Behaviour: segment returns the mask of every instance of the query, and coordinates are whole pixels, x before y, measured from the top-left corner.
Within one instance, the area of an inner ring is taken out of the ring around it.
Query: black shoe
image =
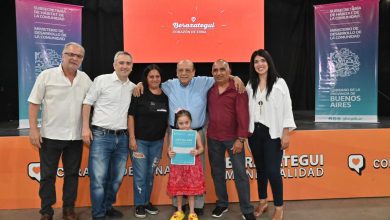
[[[105,219],[104,215],[103,217],[94,217],[91,219],[96,220],[105,220]]]
[[[41,216],[40,220],[53,220],[53,216],[48,214],[45,214],[41,215]]]
[[[216,207],[212,212],[212,217],[218,218],[222,217],[223,214],[228,211],[228,208],[226,207],[216,206]]]
[[[78,219],[76,213],[74,212],[74,208],[63,208],[63,220],[76,220]]]
[[[202,208],[194,208],[195,213],[199,216],[203,216],[204,214],[204,209]]]
[[[253,213],[253,212],[250,213],[241,215],[243,216],[241,217],[245,220],[256,220],[256,218]]]
[[[159,211],[155,206],[154,207],[150,201],[145,207],[146,212],[147,212],[152,215],[155,215],[159,213]]]
[[[140,218],[146,218],[145,206],[141,205],[137,206],[136,205],[135,212],[135,217]]]
[[[106,216],[108,216],[112,218],[119,218],[123,217],[122,211],[121,213],[120,211],[115,209],[112,207],[111,209],[107,210],[106,211]]]

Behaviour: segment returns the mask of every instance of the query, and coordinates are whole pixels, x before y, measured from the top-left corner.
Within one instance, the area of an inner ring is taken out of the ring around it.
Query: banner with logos
[[[37,76],[43,70],[60,65],[62,50],[65,43],[72,42],[81,43],[81,16],[82,8],[78,6],[35,0],[15,0],[16,8],[17,41],[18,69],[19,113],[19,128],[29,128],[28,117],[28,98]]]
[[[284,200],[328,199],[341,198],[372,197],[381,197],[390,196],[390,189],[388,185],[390,181],[390,153],[389,149],[390,137],[390,129],[363,129],[359,130],[296,131],[292,132],[290,148],[284,154],[281,165],[281,172],[284,183]],[[39,190],[40,172],[39,155],[38,150],[29,143],[28,137],[0,137],[0,173],[1,177],[0,186],[0,209],[13,209],[40,208]],[[154,188],[151,199],[153,204],[171,204],[171,200],[166,191],[169,169],[169,159],[166,152],[167,146],[165,145],[162,159],[156,170]],[[90,199],[88,169],[88,147],[85,145],[82,163],[79,174],[80,178],[77,202],[76,206],[91,206]],[[133,195],[132,178],[133,172],[130,160],[124,173],[125,176],[119,192],[116,205],[133,205]],[[247,147],[246,162],[247,174],[250,178],[251,196],[251,201],[258,201],[255,165]],[[226,178],[230,201],[237,203],[238,199],[234,182],[234,175],[230,158],[226,157]],[[206,180],[206,203],[215,203],[216,199],[214,187],[208,162],[206,162],[205,174]],[[57,174],[57,198],[61,198],[64,172],[60,163]],[[61,207],[61,199],[57,199],[56,207]],[[268,195],[273,195],[270,191]]]
[[[358,0],[356,1],[344,2],[315,6],[315,15],[316,81],[316,94],[315,117],[315,122],[377,122],[377,104],[378,100],[377,95],[378,88],[377,84],[378,40],[379,0]]]

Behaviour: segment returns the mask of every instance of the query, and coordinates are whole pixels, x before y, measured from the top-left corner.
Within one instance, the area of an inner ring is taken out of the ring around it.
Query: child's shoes
[[[188,220],[198,220],[198,217],[196,213],[190,213],[188,216]]]
[[[182,211],[177,211],[171,216],[170,220],[183,220],[185,216],[184,212]],[[197,220],[197,218],[195,219]]]

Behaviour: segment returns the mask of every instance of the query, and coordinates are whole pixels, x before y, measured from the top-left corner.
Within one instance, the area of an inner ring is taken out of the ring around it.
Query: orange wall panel
[[[292,133],[290,148],[284,152],[281,167],[281,171],[284,183],[284,199],[289,200],[320,199],[366,197],[379,197],[390,196],[390,189],[387,185],[390,181],[390,129],[364,129],[360,130],[296,131]],[[0,137],[0,174],[2,178],[0,185],[0,209],[40,208],[40,200],[38,195],[39,185],[39,151],[29,143],[28,137]],[[172,204],[166,192],[167,181],[169,173],[169,160],[164,146],[163,156],[156,175],[153,194],[151,199],[154,204]],[[77,206],[90,206],[88,168],[88,147],[84,146],[83,158],[80,170],[80,177]],[[129,159],[125,176],[119,192],[116,205],[133,205],[132,175],[131,161]],[[258,200],[257,191],[256,172],[250,152],[246,147],[247,172],[250,177],[251,201]],[[206,203],[214,203],[216,199],[214,187],[210,172],[210,167],[206,156]],[[232,171],[227,161],[227,182],[230,201],[237,202],[238,198],[232,178]],[[61,207],[61,190],[63,182],[62,164],[60,163],[57,180],[57,200],[56,207]]]

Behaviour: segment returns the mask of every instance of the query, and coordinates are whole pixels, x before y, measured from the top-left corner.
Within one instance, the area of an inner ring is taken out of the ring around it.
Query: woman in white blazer
[[[268,210],[267,195],[267,186],[269,181],[271,186],[275,208],[273,219],[283,219],[283,184],[280,172],[280,166],[284,149],[288,148],[289,144],[289,132],[296,128],[293,116],[292,109],[291,100],[288,87],[286,83],[278,74],[271,56],[266,50],[261,49],[253,52],[250,62],[250,66],[249,81],[246,88],[249,98],[249,109],[250,117],[249,132],[252,133],[248,140],[253,157],[256,166],[257,174],[258,192],[260,201],[254,212],[255,216],[259,216]]]

